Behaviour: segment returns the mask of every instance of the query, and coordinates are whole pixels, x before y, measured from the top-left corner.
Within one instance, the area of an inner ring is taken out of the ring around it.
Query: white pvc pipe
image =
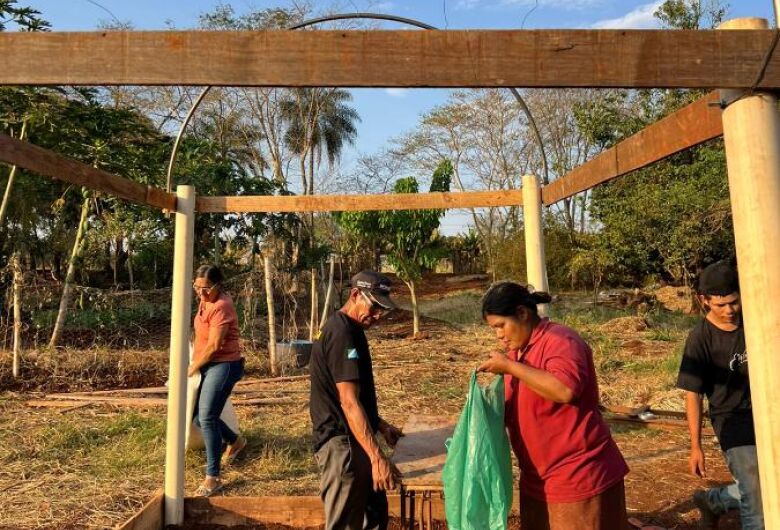
[[[540,182],[536,175],[524,175],[522,179],[523,205],[523,212],[525,235],[527,274],[527,282],[535,288],[535,290],[549,292],[542,223],[542,203]],[[539,304],[538,308],[540,316],[547,316],[550,304]]]
[[[189,344],[191,324],[192,281],[195,205],[195,187],[179,185],[177,189],[177,209],[175,219],[175,233],[172,296],[172,308],[168,388],[164,501],[165,525],[182,525],[184,516],[184,463],[185,455],[187,370],[189,361]]]

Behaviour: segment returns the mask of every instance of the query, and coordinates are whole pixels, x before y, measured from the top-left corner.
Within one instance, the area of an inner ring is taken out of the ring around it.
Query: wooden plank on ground
[[[158,490],[154,495],[151,500],[144,505],[141,510],[125,523],[119,525],[116,530],[162,530],[164,527],[163,515],[164,495],[162,490]]]
[[[255,86],[432,87],[628,87],[747,88],[754,84],[773,39],[773,30],[693,31],[669,30],[573,30],[323,31],[191,31],[97,32],[5,32],[0,35],[0,54],[4,59],[0,83],[6,85],[188,85]],[[759,86],[766,89],[780,89],[780,56],[771,58]]]
[[[585,163],[543,188],[542,197],[544,205],[550,205],[613,179],[649,165],[684,150],[721,136],[723,132],[718,92],[713,92],[649,126]]]
[[[502,191],[479,191],[446,193],[442,192],[411,194],[336,195],[282,196],[212,197],[198,197],[196,209],[199,213],[254,212],[313,212],[346,211],[407,210],[422,209],[455,209],[485,207],[518,206],[522,204],[522,192],[518,190],[506,190]]]
[[[322,501],[316,496],[268,497],[240,497],[217,496],[208,498],[186,498],[184,505],[185,514],[184,523],[217,524],[227,526],[249,525],[261,523],[270,524],[280,524],[302,528],[315,528],[325,523]],[[444,503],[442,498],[434,494],[431,500],[434,521],[445,521]],[[389,515],[396,518],[400,517],[400,496],[395,492],[388,492]],[[514,490],[510,515],[519,515],[519,492]]]
[[[301,528],[312,528],[324,524],[324,512],[322,502],[317,496],[267,497],[238,497],[216,496],[208,498],[186,498],[184,504],[184,525],[192,523],[222,525],[226,526],[249,525],[258,523],[279,524]]]
[[[116,196],[129,201],[172,211],[176,210],[176,196],[154,187],[141,184],[93,167],[78,161],[71,160],[54,152],[0,133],[0,161],[23,168],[38,174]]]

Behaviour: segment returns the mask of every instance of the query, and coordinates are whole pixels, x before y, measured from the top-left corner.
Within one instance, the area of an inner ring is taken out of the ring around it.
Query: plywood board
[[[445,441],[452,436],[457,422],[457,418],[420,415],[411,415],[403,427],[404,436],[399,440],[392,459],[403,475],[402,481],[405,486],[411,489],[442,489],[441,473],[446,459],[446,452]]]

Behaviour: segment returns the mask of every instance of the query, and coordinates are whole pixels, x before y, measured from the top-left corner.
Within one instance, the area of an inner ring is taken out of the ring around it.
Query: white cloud
[[[601,20],[590,26],[595,29],[644,29],[655,28],[659,26],[659,21],[655,19],[654,14],[663,3],[663,0],[657,0],[652,2],[642,5],[622,16],[617,18]]]
[[[537,0],[459,0],[455,7],[459,9],[490,8],[503,7],[532,8],[536,5]],[[538,7],[541,8],[550,8],[560,10],[575,10],[593,7],[604,4],[605,0],[538,0]]]
[[[380,12],[388,12],[393,11],[396,7],[395,3],[391,1],[381,1],[379,2],[370,4],[371,9]]]
[[[401,98],[406,97],[408,91],[406,89],[400,88],[386,88],[385,91],[389,96],[397,98]]]

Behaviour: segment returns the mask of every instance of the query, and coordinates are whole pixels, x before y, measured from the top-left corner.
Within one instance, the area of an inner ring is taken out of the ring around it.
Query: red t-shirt
[[[227,327],[227,332],[222,343],[221,348],[212,355],[210,362],[219,362],[232,361],[241,359],[241,354],[239,340],[238,317],[230,297],[222,292],[216,302],[200,302],[194,321],[195,334],[194,351],[196,359],[204,351],[208,343],[209,332],[211,328]]]
[[[599,400],[596,376],[590,346],[573,330],[543,318],[533,331],[528,344],[519,354],[519,361],[529,366],[549,372],[571,389],[575,397],[570,404],[556,403],[541,396],[516,379],[505,375],[506,406],[505,420],[514,452],[518,460],[521,472],[520,489],[522,493],[539,500],[554,503],[574,502],[598,495],[620,481],[628,473],[628,468],[598,409]],[[518,360],[518,352],[511,352],[509,357]]]

